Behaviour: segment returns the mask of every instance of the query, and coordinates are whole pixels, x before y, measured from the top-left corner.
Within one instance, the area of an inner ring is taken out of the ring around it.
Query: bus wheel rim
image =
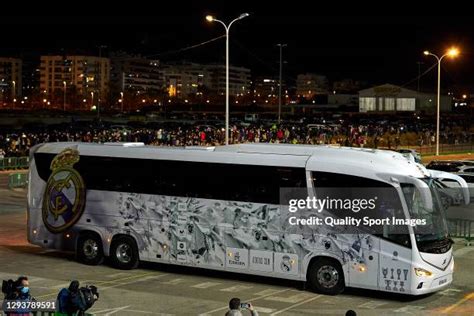
[[[97,257],[99,249],[98,243],[95,240],[89,239],[84,242],[83,251],[86,258],[91,259]]]
[[[332,288],[337,285],[339,278],[339,272],[333,266],[325,265],[321,267],[320,267],[317,273],[317,280],[320,285],[326,288]]]
[[[129,263],[131,260],[132,256],[131,251],[131,247],[127,244],[120,244],[117,248],[116,252],[116,256],[119,262],[120,261],[122,263]]]

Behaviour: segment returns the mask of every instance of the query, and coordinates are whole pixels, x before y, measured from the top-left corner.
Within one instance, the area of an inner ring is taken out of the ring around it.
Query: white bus
[[[346,286],[417,295],[436,291],[448,286],[452,281],[454,261],[445,217],[432,182],[434,178],[453,178],[465,189],[466,183],[457,176],[437,171],[432,172],[394,152],[375,150],[298,145],[247,144],[215,147],[163,148],[134,143],[91,144],[87,143],[46,143],[31,149],[28,201],[28,239],[30,243],[52,249],[75,251],[79,262],[91,265],[101,264],[106,256],[117,269],[133,269],[140,260],[304,281],[319,293],[339,294]],[[417,211],[413,205],[421,201],[426,207],[423,215],[435,233],[419,234],[413,226],[406,226],[406,234],[392,235],[389,228],[376,235],[360,233],[342,234],[311,228],[303,233],[296,233],[281,224],[283,213],[279,197],[281,187],[303,188],[309,192],[321,186],[346,186],[358,183],[373,187],[389,187],[399,199],[403,216],[410,219]],[[411,195],[402,190],[404,183],[427,193]],[[465,201],[469,201],[469,192],[463,189]]]

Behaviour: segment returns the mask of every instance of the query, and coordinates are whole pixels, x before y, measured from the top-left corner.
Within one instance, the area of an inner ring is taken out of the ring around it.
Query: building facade
[[[44,96],[45,100],[52,100],[53,104],[56,98],[59,99],[64,92],[70,97],[67,100],[68,105],[73,105],[74,109],[86,108],[93,106],[106,100],[109,96],[110,70],[110,61],[108,58],[92,56],[75,56],[41,56],[40,71],[40,89]]]
[[[308,73],[305,74],[300,74],[297,76],[296,87],[296,93],[299,98],[311,99],[315,97],[316,95],[321,94],[328,94],[328,81],[326,77],[322,75]]]
[[[402,87],[390,84],[382,85],[359,91],[359,112],[371,112],[404,111],[413,112],[417,111],[434,112],[436,111],[436,94],[429,94],[407,89]],[[445,95],[441,95],[440,110],[444,112],[451,111],[451,105],[452,97]]]
[[[180,62],[178,63],[166,64],[161,66],[164,85],[168,93],[169,97],[186,98],[215,95],[225,95],[226,87],[226,70],[224,65],[206,64],[207,65],[187,62]],[[246,68],[229,66],[229,95],[234,97],[243,95],[249,92],[251,82],[250,75],[250,70]]]
[[[364,82],[351,79],[341,79],[343,80],[338,80],[333,82],[332,88],[333,90],[333,94],[357,94],[358,92],[359,91],[367,86],[368,85]]]
[[[229,95],[234,97],[237,96],[241,96],[245,95],[249,91],[251,82],[251,73],[250,69],[242,67],[230,66],[229,69]],[[212,64],[210,65],[206,65],[205,67],[211,75],[211,88],[213,92],[219,95],[225,95],[226,91],[226,69],[225,65]]]
[[[22,59],[4,57],[0,57],[0,102],[5,103],[13,102],[16,98],[22,95]]]
[[[207,92],[211,89],[211,75],[204,65],[188,62],[177,62],[173,63],[169,63],[162,66],[162,79],[169,98],[177,98],[184,99],[199,96]]]
[[[163,80],[161,72],[159,60],[154,60],[145,58],[138,55],[134,56],[119,52],[110,56],[111,64],[111,90],[113,95],[117,96],[122,92],[137,95],[155,95],[161,92],[163,85]]]

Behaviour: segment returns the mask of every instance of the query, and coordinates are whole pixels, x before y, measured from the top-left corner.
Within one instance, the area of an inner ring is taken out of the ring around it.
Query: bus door
[[[349,267],[349,282],[350,286],[378,289],[379,254],[381,245],[380,244],[380,239],[371,235],[359,234],[352,243],[349,247],[348,254],[350,258]]]

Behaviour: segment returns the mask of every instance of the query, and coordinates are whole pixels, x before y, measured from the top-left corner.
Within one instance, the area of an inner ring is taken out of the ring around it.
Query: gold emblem
[[[47,182],[46,189],[44,194],[42,215],[44,224],[50,232],[57,233],[63,232],[74,225],[80,218],[84,210],[85,204],[85,189],[84,182],[80,174],[73,167],[80,159],[79,152],[75,149],[71,148],[67,148],[60,153],[52,160],[50,168],[52,172]]]

